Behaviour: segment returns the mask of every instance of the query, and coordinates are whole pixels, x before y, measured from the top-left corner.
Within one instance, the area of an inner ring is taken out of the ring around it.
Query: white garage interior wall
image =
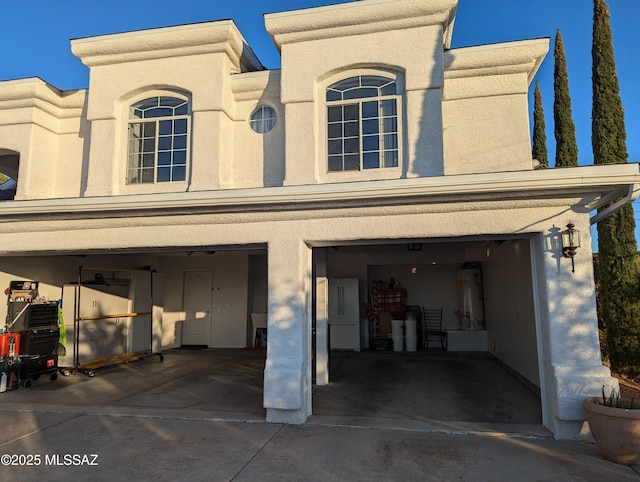
[[[250,333],[250,313],[256,311],[264,313],[266,305],[266,254],[253,251],[204,251],[178,254],[167,254],[159,257],[159,271],[163,274],[165,288],[164,294],[163,341],[164,347],[175,347],[181,345],[182,326],[185,320],[184,303],[184,272],[190,270],[210,269],[212,273],[211,300],[211,332],[209,340],[202,340],[200,344],[215,348],[243,348],[249,345]]]
[[[489,351],[536,387],[540,388],[538,349],[534,305],[530,242],[529,238],[496,243],[490,248],[491,256],[483,266],[484,295],[489,347]]]

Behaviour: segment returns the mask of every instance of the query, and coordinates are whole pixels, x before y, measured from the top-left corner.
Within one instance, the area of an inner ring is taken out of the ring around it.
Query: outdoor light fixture
[[[574,257],[576,253],[576,249],[580,247],[580,232],[575,229],[575,225],[573,223],[569,223],[566,230],[562,231],[562,243],[563,255],[567,258],[571,258],[572,264],[572,272],[575,273]]]

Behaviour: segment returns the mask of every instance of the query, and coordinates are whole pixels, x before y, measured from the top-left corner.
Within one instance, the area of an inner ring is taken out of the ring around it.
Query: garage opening
[[[207,386],[190,390],[191,394],[209,407],[221,393],[229,393],[230,398],[220,403],[227,404],[237,396],[239,400],[236,412],[241,412],[243,405],[248,412],[264,415],[262,404],[263,372],[266,355],[266,337],[263,332],[257,341],[252,323],[252,313],[265,313],[267,304],[267,259],[265,246],[212,246],[208,247],[138,252],[85,253],[0,257],[0,286],[9,287],[13,280],[37,280],[39,296],[45,301],[61,301],[64,325],[67,329],[66,352],[59,352],[59,368],[75,367],[77,361],[84,361],[131,353],[151,347],[164,355],[164,362],[155,357],[139,361],[149,370],[160,373],[164,365],[168,379],[158,383],[183,385],[185,377]],[[79,267],[85,267],[81,282],[82,326],[79,330],[78,347],[73,347]],[[53,390],[66,387],[65,377],[58,377],[58,381],[39,380],[30,388],[36,390],[41,385]],[[94,371],[97,378],[102,371],[118,369],[115,364]],[[7,304],[1,304],[0,315],[4,321],[7,316]],[[119,383],[110,387],[115,391],[124,391]],[[69,374],[82,380],[83,372]],[[79,360],[74,359],[74,350],[78,350]],[[156,329],[150,331],[151,317]],[[182,366],[181,361],[190,365],[189,370]],[[215,395],[212,400],[204,400],[210,395]]]
[[[341,420],[396,419],[403,423],[452,428],[471,423],[477,426],[501,424],[538,426],[542,422],[530,241],[528,237],[494,239],[414,240],[399,242],[314,247],[314,264],[316,279],[315,360],[315,389],[313,399],[313,419],[337,417]],[[427,327],[427,319],[441,312],[442,335]],[[326,345],[326,366],[323,350]]]

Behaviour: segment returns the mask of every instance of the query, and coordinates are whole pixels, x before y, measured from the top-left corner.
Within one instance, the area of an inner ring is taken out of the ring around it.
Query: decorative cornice
[[[86,90],[63,91],[37,77],[5,81],[0,81],[0,111],[27,108],[37,108],[58,119],[78,117],[81,113],[86,101]]]
[[[362,0],[360,1],[277,13],[265,14],[266,28],[279,52],[283,44],[313,40],[419,27],[441,25],[444,32],[443,44],[445,49],[449,47],[457,0],[440,0],[426,2],[422,0]]]
[[[549,38],[509,42],[487,45],[453,49],[445,51],[444,56],[445,79],[466,78],[470,77],[519,73],[526,73],[528,82],[530,83],[549,50]]]
[[[145,60],[213,53],[224,53],[232,60],[238,71],[242,70],[241,65],[258,71],[263,67],[232,20],[221,20],[219,21],[152,29],[71,40],[71,51],[86,65],[90,67]]]
[[[268,70],[270,71],[250,72],[231,75],[231,86],[234,97],[237,101],[247,100],[251,100],[264,95],[272,97],[280,97],[280,86],[281,70]]]

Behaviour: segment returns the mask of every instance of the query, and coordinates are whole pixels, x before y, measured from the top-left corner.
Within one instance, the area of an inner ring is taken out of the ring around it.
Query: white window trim
[[[119,192],[123,194],[139,194],[173,192],[181,192],[186,191],[190,183],[190,175],[192,168],[192,156],[191,147],[193,143],[192,120],[193,115],[191,95],[187,91],[163,89],[152,89],[123,100],[120,109],[122,122],[119,122],[118,134],[120,138],[120,155],[116,157],[117,168],[113,171],[117,176],[116,185],[120,186]],[[175,97],[188,101],[187,126],[188,137],[187,142],[187,151],[186,174],[184,181],[157,182],[154,177],[154,182],[133,184],[127,183],[129,155],[129,141],[130,107],[145,99],[159,96]]]
[[[318,131],[320,140],[317,144],[316,163],[316,176],[319,182],[326,183],[396,179],[402,176],[404,166],[407,161],[404,146],[404,140],[406,136],[406,121],[404,115],[405,89],[404,76],[397,72],[383,69],[366,68],[349,70],[325,79],[319,86],[317,109]],[[381,76],[395,79],[397,92],[398,151],[398,166],[394,167],[367,169],[352,171],[328,171],[328,126],[326,92],[327,88],[333,84],[342,80],[357,76],[367,76],[365,75]]]
[[[248,117],[247,118],[247,124],[249,127],[251,133],[255,135],[262,136],[270,135],[278,129],[280,124],[280,114],[277,108],[269,102],[265,102],[261,101],[261,102],[255,104],[250,108]],[[254,130],[252,124],[252,116],[258,107],[266,107],[270,108],[274,111],[275,115],[275,123],[272,129],[268,131],[264,132],[259,132]]]

